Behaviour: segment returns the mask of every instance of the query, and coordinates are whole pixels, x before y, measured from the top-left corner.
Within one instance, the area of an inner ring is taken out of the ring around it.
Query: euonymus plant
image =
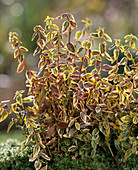
[[[24,51],[29,51],[22,44],[18,38],[18,34],[14,32],[9,32],[9,40],[14,50],[14,58],[17,58],[18,62],[17,72],[19,73],[25,70],[26,79],[26,85],[28,88],[28,97],[23,97],[24,90],[17,91],[14,98],[15,102],[8,111],[7,106],[3,100],[0,104],[0,122],[6,119],[9,114],[12,118],[8,128],[8,132],[14,123],[21,129],[26,138],[22,145],[22,149],[29,145],[33,147],[33,152],[30,156],[30,161],[35,161],[34,165],[36,169],[40,169],[45,158],[47,167],[47,161],[51,160],[55,154],[60,152],[63,155],[74,154],[75,158],[84,157],[89,155],[94,156],[97,150],[102,147],[105,151],[109,151],[115,160],[116,151],[122,151],[126,160],[133,153],[137,153],[138,139],[137,135],[138,127],[138,102],[137,98],[138,94],[137,86],[138,76],[138,50],[136,46],[137,37],[132,34],[126,35],[124,44],[120,39],[115,39],[113,43],[109,35],[105,33],[104,29],[99,27],[95,32],[91,32],[91,27],[92,23],[90,19],[82,20],[84,26],[82,30],[76,31],[77,24],[72,14],[65,13],[55,18],[47,17],[45,20],[45,28],[37,24],[34,28],[34,32],[32,40],[36,39],[37,47],[32,55],[39,56],[38,71],[30,70],[24,58]],[[55,24],[55,20],[62,24],[61,27]],[[111,46],[107,50],[107,44]],[[107,61],[112,64],[104,64]],[[123,69],[120,74],[120,68]],[[103,76],[106,71],[106,77]],[[109,53],[113,54],[111,57]]]

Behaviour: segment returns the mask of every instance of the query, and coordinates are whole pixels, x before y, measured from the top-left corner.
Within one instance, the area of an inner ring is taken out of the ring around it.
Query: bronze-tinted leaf
[[[24,61],[24,55],[23,54],[19,54],[18,57],[18,61],[19,63],[23,63]]]
[[[21,73],[24,69],[25,62],[24,64],[24,61],[23,63],[19,63],[18,67],[17,68],[17,73]]]
[[[52,92],[53,92],[59,95],[60,93],[59,89],[53,84],[51,84],[51,88]]]
[[[37,32],[35,32],[32,37],[31,41],[33,41],[37,34]]]
[[[103,64],[101,67],[102,70],[105,71],[109,71],[113,69],[113,67],[107,64]]]
[[[68,127],[68,123],[64,122],[59,122],[58,125],[58,129],[66,129]]]
[[[57,137],[55,137],[53,138],[45,144],[48,145],[46,146],[51,145],[54,143],[55,143],[55,142],[57,139]]]
[[[28,49],[22,46],[20,46],[19,49],[24,51],[28,51]]]
[[[112,49],[117,45],[113,44],[107,49],[110,50]]]
[[[69,137],[73,136],[77,130],[76,128],[72,128],[69,132]]]
[[[34,52],[33,55],[34,56],[40,53],[41,49],[40,46],[37,46],[37,47]]]
[[[19,49],[16,49],[14,52],[14,58],[16,58],[19,54]]]
[[[56,131],[56,128],[53,124],[53,126],[49,128],[47,132],[47,136],[49,136],[50,137],[55,135]]]
[[[94,84],[89,82],[85,82],[84,84],[84,88],[87,88],[85,89],[90,88],[94,87]]]
[[[118,138],[119,141],[124,141],[128,138],[129,132],[126,128],[123,132],[123,133],[120,134]]]
[[[95,109],[97,105],[98,104],[91,104],[93,105],[88,104],[87,107],[91,110],[95,110]]]
[[[117,73],[118,69],[118,67],[116,65],[112,67],[114,68],[107,73],[110,74]]]
[[[76,50],[74,45],[72,45],[74,44],[70,42],[68,43],[67,44],[67,48],[69,52],[74,53],[75,53]]]
[[[25,76],[26,74],[26,78],[29,80],[31,80],[33,76],[33,72],[31,70],[27,70]]]
[[[43,49],[45,45],[45,41],[43,39],[39,39],[37,40],[37,44],[43,51]]]
[[[63,53],[60,55],[60,58],[67,58],[67,54]]]
[[[70,21],[71,26],[76,27],[77,27],[77,23],[74,21]]]

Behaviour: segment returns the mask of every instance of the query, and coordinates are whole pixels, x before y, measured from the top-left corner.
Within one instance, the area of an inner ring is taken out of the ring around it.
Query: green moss
[[[85,169],[92,170],[99,170],[97,169],[106,170],[112,170],[112,169],[116,170],[118,168],[117,167],[114,163],[112,158],[110,155],[106,154],[102,151],[99,151],[95,157],[93,158],[90,156],[88,156],[83,159],[75,159],[77,160],[72,159],[73,155],[67,156],[62,156],[61,154],[57,154],[53,160],[48,164],[48,170],[63,170],[61,169],[68,170],[87,170]],[[22,151],[21,151],[20,147],[21,145],[19,141],[10,139],[0,145],[0,169],[3,170],[32,170],[36,168],[34,168],[34,164],[33,162],[29,162],[29,155],[31,154],[32,150],[32,149],[28,147]],[[120,170],[131,170],[129,169],[137,170],[138,168],[138,155],[133,155],[124,162],[120,157],[119,154],[116,159],[119,167],[120,167]]]

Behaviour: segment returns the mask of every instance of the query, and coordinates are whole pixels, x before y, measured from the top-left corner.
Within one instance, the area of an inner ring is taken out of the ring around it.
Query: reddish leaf
[[[29,81],[33,76],[33,72],[31,70],[27,70],[26,73],[26,77]]]
[[[77,27],[77,23],[73,21],[70,21],[70,23],[73,27]]]
[[[34,56],[40,53],[41,49],[38,45],[33,54],[33,56]]]
[[[84,88],[90,88],[94,86],[93,84],[89,82],[85,82],[84,84]]]
[[[51,84],[51,88],[52,92],[53,92],[59,95],[60,93],[59,89],[53,84]]]
[[[69,132],[69,137],[70,137],[78,130],[76,128],[72,128]]]
[[[56,127],[54,126],[53,126],[49,128],[47,132],[47,135],[50,137],[55,135],[56,131]]]
[[[51,139],[46,145],[51,145],[55,142],[57,138],[55,137]]]
[[[28,49],[22,46],[21,45],[19,49],[24,51],[28,51]]]
[[[18,67],[17,68],[17,73],[19,73],[23,71],[24,69],[24,67],[25,63],[23,62],[24,63],[19,63]]]
[[[19,49],[16,49],[14,52],[14,58],[16,58],[17,57],[19,53]]]
[[[95,109],[97,105],[98,104],[95,104],[91,105],[87,105],[87,107],[91,110],[95,110]]]
[[[32,37],[31,41],[33,41],[37,34],[37,32],[35,32]]]
[[[114,44],[112,45],[107,49],[109,50],[113,49],[116,45]]]
[[[60,55],[60,58],[67,58],[67,54],[63,53]]]
[[[59,122],[58,125],[58,129],[66,129],[68,127],[68,123],[64,122]]]
[[[107,64],[103,64],[101,67],[102,70],[105,71],[109,71],[113,69],[113,67]]]
[[[21,53],[18,57],[18,62],[21,63],[24,61],[24,55],[22,54]]]

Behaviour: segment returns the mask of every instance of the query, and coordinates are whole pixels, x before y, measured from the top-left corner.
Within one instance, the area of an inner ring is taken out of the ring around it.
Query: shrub
[[[14,98],[16,101],[7,112],[7,106],[3,100],[1,103],[0,114],[1,116],[0,121],[3,121],[9,115],[13,118],[8,127],[8,132],[14,123],[21,129],[26,138],[22,145],[22,149],[28,146],[33,146],[33,152],[30,156],[30,161],[35,161],[34,165],[36,169],[40,169],[44,160],[48,161],[53,158],[56,153],[60,152],[64,155],[74,154],[75,158],[84,158],[90,154],[93,158],[99,148],[103,148],[106,152],[110,152],[115,162],[116,153],[124,152],[125,159],[137,152],[138,141],[137,136],[138,111],[137,106],[137,85],[138,73],[137,65],[138,57],[134,56],[138,54],[135,42],[138,38],[132,34],[126,35],[124,44],[122,44],[120,39],[115,39],[115,41],[107,50],[107,42],[111,43],[112,39],[105,32],[103,28],[99,28],[96,32],[92,33],[90,28],[92,23],[89,19],[83,20],[84,26],[82,30],[78,30],[73,37],[73,43],[72,40],[73,31],[78,27],[73,15],[67,13],[55,18],[48,17],[44,20],[46,24],[44,28],[39,25],[35,25],[32,40],[37,36],[37,47],[32,55],[39,55],[40,60],[38,64],[38,71],[34,71],[30,70],[24,58],[23,52],[28,50],[23,46],[21,46],[22,42],[18,38],[18,34],[14,32],[9,34],[9,40],[14,50],[14,58],[18,59],[19,64],[17,68],[18,73],[22,72],[26,66],[26,84],[28,88],[28,97],[23,97],[23,90],[17,91]],[[61,29],[53,22],[56,20],[64,20]],[[110,50],[113,51],[113,56],[108,55]],[[107,59],[111,64],[103,64]],[[108,76],[104,77],[103,73],[108,72]],[[123,73],[119,72],[123,66]],[[119,57],[122,52],[123,58]],[[86,32],[88,28],[89,33]]]

